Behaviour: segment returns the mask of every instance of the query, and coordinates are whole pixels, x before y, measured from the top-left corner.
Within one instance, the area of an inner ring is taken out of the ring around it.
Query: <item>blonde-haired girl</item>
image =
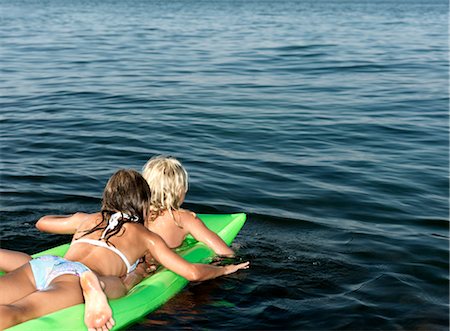
[[[232,256],[234,253],[218,235],[208,229],[196,215],[196,214],[188,210],[181,209],[181,206],[184,201],[188,188],[188,173],[179,160],[171,156],[158,155],[149,159],[147,163],[143,166],[142,174],[149,185],[151,192],[150,213],[152,214],[146,220],[145,226],[151,231],[161,236],[170,248],[174,248],[180,246],[185,238],[188,234],[192,235],[196,240],[203,242],[211,248],[218,255]]]
[[[151,201],[151,213],[150,221],[154,221],[155,219],[167,210],[177,224],[177,220],[172,212],[179,209],[183,201],[188,189],[188,173],[179,161],[173,157],[157,156],[150,159],[143,168],[142,174],[149,185],[153,195]]]

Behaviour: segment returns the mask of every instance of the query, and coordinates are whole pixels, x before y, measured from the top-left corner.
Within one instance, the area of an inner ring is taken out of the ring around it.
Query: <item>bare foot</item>
[[[111,330],[115,323],[112,317],[112,311],[98,279],[96,275],[91,271],[87,271],[80,275],[80,283],[82,288],[85,301],[85,314],[84,321],[89,331]]]

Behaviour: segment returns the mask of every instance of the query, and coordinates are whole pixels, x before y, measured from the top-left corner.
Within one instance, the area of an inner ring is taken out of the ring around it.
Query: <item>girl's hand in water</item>
[[[227,275],[235,272],[242,269],[248,269],[250,264],[251,263],[247,261],[247,262],[242,263],[233,265],[229,265],[225,266],[224,267],[226,271],[224,274],[225,275]]]
[[[233,255],[218,255],[212,258],[211,264],[217,266],[223,266],[227,265],[243,263],[245,260],[245,259],[239,256]]]

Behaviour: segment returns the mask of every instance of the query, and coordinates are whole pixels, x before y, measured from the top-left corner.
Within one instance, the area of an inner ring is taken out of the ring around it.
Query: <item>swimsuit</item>
[[[31,260],[30,263],[37,290],[45,290],[55,278],[63,275],[70,274],[80,276],[82,273],[91,270],[81,263],[67,260],[61,257],[49,255],[45,255]],[[86,243],[105,248],[110,250],[117,254],[124,262],[127,268],[127,273],[133,271],[139,263],[139,259],[131,266],[129,262],[124,254],[119,250],[113,246],[110,246],[105,242],[98,240],[84,238],[73,241],[71,245],[77,243]],[[106,228],[102,234],[100,239],[104,239],[107,231],[115,228],[117,226],[119,218],[126,218],[132,221],[136,221],[136,217],[131,217],[125,214],[115,213],[111,217]]]
[[[135,263],[131,265],[125,255],[119,250],[116,247],[108,245],[105,241],[99,241],[105,238],[107,231],[115,228],[118,224],[118,220],[121,218],[125,218],[134,222],[139,219],[135,216],[131,217],[126,214],[117,212],[112,215],[109,220],[106,228],[102,234],[100,240],[92,239],[86,238],[75,240],[70,244],[72,245],[78,243],[86,243],[90,244],[108,249],[118,255],[123,261],[127,268],[127,273],[129,273],[134,270],[135,270],[139,262],[139,258]]]
[[[83,238],[75,241],[73,241],[71,245],[78,243],[86,243],[105,248],[110,250],[115,253],[122,259],[125,264],[127,268],[127,273],[129,273],[135,269],[139,262],[139,258],[132,266],[129,262],[124,254],[114,246],[110,246],[105,242],[93,239]]]
[[[75,262],[67,260],[61,257],[49,255],[45,255],[33,259],[29,262],[31,267],[35,282],[37,290],[45,290],[50,284],[54,279],[62,275],[70,274],[79,276],[83,273],[90,270],[83,264],[79,262]]]

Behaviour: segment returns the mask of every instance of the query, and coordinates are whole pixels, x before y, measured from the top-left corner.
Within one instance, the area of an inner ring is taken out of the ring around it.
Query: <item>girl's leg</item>
[[[84,321],[89,330],[100,330],[105,327],[110,330],[115,323],[112,317],[112,312],[102,287],[98,278],[92,271],[87,271],[80,275],[80,282],[83,292],[85,303],[85,314]]]
[[[36,291],[26,296],[19,300],[7,305],[0,305],[0,329],[4,329],[31,319],[39,317],[64,308],[78,304],[83,303],[83,297],[78,276],[72,275],[64,275],[55,279],[46,291]]]
[[[31,256],[25,253],[4,249],[0,249],[0,271],[9,272],[18,268],[25,264],[31,260]]]
[[[30,265],[31,264],[27,263],[19,268],[1,277],[0,278],[0,304],[9,304],[14,302],[36,291],[36,288]]]
[[[63,275],[55,278],[49,287],[44,291],[37,291],[35,285],[30,266],[26,265],[0,278],[0,296],[3,300],[0,303],[0,330],[50,313],[64,308],[78,304],[83,303],[83,291],[88,299],[85,308],[85,320],[87,327],[91,330],[110,330],[114,324],[112,317],[112,313],[107,301],[96,276],[90,271],[83,273],[80,278],[74,275]],[[84,288],[82,293],[81,285]]]

